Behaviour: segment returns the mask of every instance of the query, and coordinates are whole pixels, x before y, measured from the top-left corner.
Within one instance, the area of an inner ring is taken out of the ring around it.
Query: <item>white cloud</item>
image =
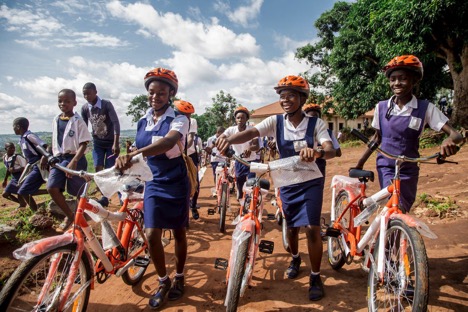
[[[218,24],[216,19],[212,19],[210,24],[206,24],[185,19],[181,15],[172,13],[160,13],[152,6],[148,4],[139,3],[124,5],[116,0],[107,5],[110,14],[117,18],[125,19],[123,20],[134,23],[145,30],[154,34],[165,44],[186,53],[192,53],[202,55],[209,59],[219,59],[229,57],[242,57],[255,55],[259,53],[259,48],[254,37],[247,33],[237,34],[225,27]]]
[[[58,20],[49,14],[38,10],[34,12],[25,10],[13,9],[8,8],[6,5],[1,5],[0,10],[0,18],[6,19],[6,27],[7,31],[11,31],[22,32],[27,35],[31,36],[40,35],[41,37],[48,36],[64,27]]]
[[[215,9],[222,13],[226,15],[231,22],[239,24],[244,27],[248,27],[250,26],[257,25],[255,21],[257,17],[260,12],[263,2],[263,0],[250,0],[247,5],[243,6],[239,6],[238,8],[232,11],[227,3],[219,1],[215,2]]]

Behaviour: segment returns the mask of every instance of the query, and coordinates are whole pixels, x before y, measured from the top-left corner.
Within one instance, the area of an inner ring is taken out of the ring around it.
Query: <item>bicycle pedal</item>
[[[214,215],[215,213],[215,209],[211,208],[209,208],[208,211],[208,215]]]
[[[223,258],[216,258],[214,267],[217,269],[223,270],[227,270],[228,266],[228,260]]]
[[[149,258],[141,257],[137,257],[136,259],[135,257],[135,261],[134,265],[140,267],[147,267],[149,265],[150,261],[150,259]]]
[[[268,213],[267,216],[267,220],[276,220],[275,214],[271,213]]]
[[[274,242],[272,241],[265,240],[261,240],[259,246],[259,251],[269,254],[272,254],[274,249]]]
[[[326,229],[325,236],[332,237],[338,237],[342,234],[341,233],[339,229],[336,229],[332,227],[329,227]]]

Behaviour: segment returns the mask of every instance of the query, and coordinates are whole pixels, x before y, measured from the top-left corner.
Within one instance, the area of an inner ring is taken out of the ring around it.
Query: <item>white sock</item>
[[[318,272],[313,272],[313,270],[311,270],[311,275],[320,275],[320,271]]]
[[[299,257],[299,253],[295,254],[297,255],[293,255],[291,256],[295,259]]]
[[[184,273],[176,273],[175,276],[177,278],[184,277]]]
[[[159,280],[161,282],[163,282],[167,280],[168,279],[168,275],[167,274],[163,277],[160,277]]]

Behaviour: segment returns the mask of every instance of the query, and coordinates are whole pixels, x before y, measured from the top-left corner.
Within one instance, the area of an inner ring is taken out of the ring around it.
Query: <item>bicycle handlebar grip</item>
[[[39,145],[36,145],[35,147],[37,151],[45,157],[47,158],[48,164],[52,166],[59,162],[61,161],[56,157],[55,157],[50,153],[49,153],[45,150],[43,146]]]
[[[225,156],[228,157],[232,157],[235,153],[233,149],[231,148],[227,149],[225,152]]]
[[[367,144],[368,142],[369,144],[369,139],[365,136],[358,130],[356,129],[352,129],[351,131],[351,135],[352,134],[358,138],[362,141]]]

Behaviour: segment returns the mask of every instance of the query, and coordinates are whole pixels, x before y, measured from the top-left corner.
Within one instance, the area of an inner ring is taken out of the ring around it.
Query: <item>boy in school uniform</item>
[[[97,89],[94,83],[88,82],[83,87],[83,95],[87,102],[81,107],[81,115],[86,125],[91,122],[93,143],[93,160],[96,173],[97,172],[114,166],[116,159],[120,153],[120,147],[119,143],[120,133],[120,123],[116,112],[111,102],[100,98],[97,94]],[[103,196],[98,202],[103,206],[108,206],[109,202],[108,198]]]
[[[21,184],[18,190],[18,194],[23,197],[33,211],[37,211],[38,208],[33,196],[37,193],[44,182],[40,170],[38,162],[41,158],[42,155],[34,147],[38,145],[47,148],[47,144],[36,135],[29,130],[29,120],[23,117],[18,117],[13,122],[13,129],[16,135],[20,135],[21,137],[19,143],[21,147],[23,155],[32,168],[30,172]],[[47,165],[40,164],[42,169],[47,169]]]
[[[12,201],[19,204],[18,208],[22,208],[26,207],[26,202],[22,196],[18,194],[18,182],[21,175],[27,163],[26,159],[21,155],[15,153],[15,146],[13,142],[9,142],[5,143],[5,152],[7,153],[3,156],[3,160],[6,170],[5,176],[2,185],[4,189],[2,195],[4,198]],[[8,182],[8,178],[11,176],[10,182]]]
[[[58,103],[61,113],[55,117],[53,121],[52,150],[53,155],[59,159],[59,164],[73,170],[87,170],[87,161],[85,157],[85,153],[88,143],[92,138],[83,119],[76,113],[73,110],[77,104],[75,91],[68,89],[63,89],[58,94]],[[47,189],[53,200],[62,210],[66,216],[62,224],[58,227],[57,231],[64,231],[70,226],[74,219],[74,214],[67,204],[63,193],[66,185],[68,194],[77,196],[85,182],[85,180],[77,176],[69,177],[62,171],[53,167],[50,170],[49,178],[47,182]],[[47,162],[47,158],[43,157],[42,162]]]

